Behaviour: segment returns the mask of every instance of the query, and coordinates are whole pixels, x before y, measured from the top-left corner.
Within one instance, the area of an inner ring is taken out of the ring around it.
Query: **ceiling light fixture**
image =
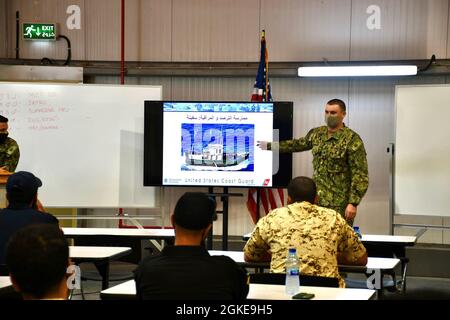
[[[414,65],[379,65],[377,66],[330,66],[308,67],[298,67],[298,77],[343,77],[366,76],[398,76],[417,75],[418,67]]]

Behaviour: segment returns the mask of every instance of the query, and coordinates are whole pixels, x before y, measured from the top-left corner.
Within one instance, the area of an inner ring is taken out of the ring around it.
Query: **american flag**
[[[261,39],[261,43],[260,60],[257,74],[251,99],[252,102],[272,101],[271,89],[268,74],[268,53],[266,45],[265,30],[262,30]],[[260,188],[260,204],[263,208],[266,215],[271,210],[284,205],[284,192],[282,188],[276,189]],[[256,223],[260,218],[259,214],[260,210],[257,210],[257,189],[251,187],[248,192],[247,207],[254,223]]]

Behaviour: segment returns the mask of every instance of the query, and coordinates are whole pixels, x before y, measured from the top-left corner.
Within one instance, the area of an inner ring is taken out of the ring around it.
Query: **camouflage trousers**
[[[345,210],[347,206],[347,205],[343,206],[328,206],[326,207],[334,210],[340,214],[347,222],[350,226],[353,226],[354,220],[355,219],[345,219]]]

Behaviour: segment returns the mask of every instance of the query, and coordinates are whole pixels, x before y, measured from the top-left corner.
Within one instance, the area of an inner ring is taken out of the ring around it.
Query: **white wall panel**
[[[363,233],[366,229],[371,233],[387,233],[389,229],[389,208],[390,192],[389,185],[391,156],[387,152],[388,144],[394,142],[395,98],[395,84],[443,83],[444,77],[410,77],[408,78],[360,79],[351,81],[348,109],[349,127],[359,133],[364,142],[366,148],[369,168],[369,188],[367,193],[358,209],[358,213],[355,223],[360,225]]]
[[[369,173],[369,188],[358,209],[355,225],[359,225],[363,233],[387,234],[389,230],[389,167],[391,158],[387,151],[388,144],[393,141],[394,97],[394,88],[395,80],[391,79],[352,80],[350,88],[350,100],[348,104],[348,123],[349,127],[359,134],[363,140],[367,154]]]
[[[351,60],[386,60],[409,59],[429,59],[433,53],[438,58],[445,58],[447,45],[448,7],[448,0],[394,0],[358,0],[352,1]],[[365,12],[370,5],[377,5],[380,9],[380,29],[369,30],[366,23],[371,14]]]
[[[325,58],[329,60],[348,60],[349,56],[350,28],[350,0],[324,0],[320,1],[304,0],[261,0],[261,29],[266,29],[270,61],[319,61]]]
[[[126,0],[125,34],[125,58],[129,61],[171,61],[172,8],[172,2],[165,0]]]
[[[217,0],[173,0],[173,35],[172,39],[173,53],[173,61],[253,61],[258,60],[259,44],[259,0],[248,0],[244,1],[236,0],[221,1]]]

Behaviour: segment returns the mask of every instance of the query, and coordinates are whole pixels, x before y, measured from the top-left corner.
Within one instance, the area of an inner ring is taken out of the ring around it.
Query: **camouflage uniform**
[[[310,130],[306,136],[302,138],[275,143],[267,145],[269,149],[279,144],[279,153],[296,152],[303,151],[312,149],[313,159],[313,179],[316,183],[318,195],[318,205],[332,209],[344,216],[346,207],[350,203],[358,206],[368,187],[368,168],[365,148],[362,140],[359,135],[344,125],[345,126],[328,138],[328,130],[327,126],[323,126]],[[352,221],[348,222],[352,225]]]
[[[365,248],[354,231],[339,214],[333,210],[313,205],[308,202],[298,202],[284,207],[275,209],[266,216],[259,220],[250,238],[244,248],[245,257],[253,261],[260,261],[266,252],[271,252],[270,272],[284,273],[288,248],[295,247],[301,260],[301,274],[339,278],[340,287],[345,287],[345,281],[339,276],[337,257],[340,253],[344,254],[349,261],[356,261],[366,254]]]
[[[1,144],[0,145],[0,167],[5,167],[6,170],[10,172],[14,172],[17,166],[19,160],[20,154],[19,147],[17,143],[14,139],[7,137],[5,142]]]

